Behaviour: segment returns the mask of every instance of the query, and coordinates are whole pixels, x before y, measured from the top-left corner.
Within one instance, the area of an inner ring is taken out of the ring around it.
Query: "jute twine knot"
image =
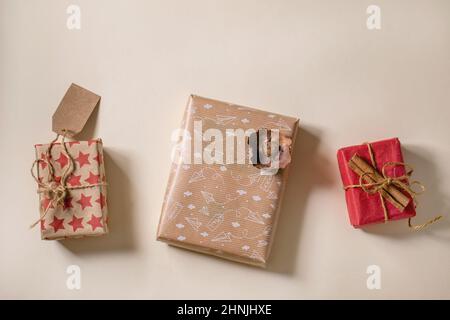
[[[345,187],[345,189],[358,187],[362,189],[367,193],[371,194],[375,194],[381,192],[381,190],[391,185],[392,185],[404,191],[409,195],[415,200],[415,196],[419,195],[425,191],[425,186],[419,181],[413,181],[408,184],[408,179],[412,174],[414,170],[409,164],[402,162],[388,162],[383,165],[381,172],[383,179],[378,182],[371,182],[365,183],[366,178],[370,177],[374,174],[371,172],[366,172],[359,177],[359,183],[356,185],[352,185]],[[394,167],[397,166],[402,166],[406,169],[406,173],[403,176],[393,177],[387,174],[386,170],[390,167]],[[414,190],[411,186],[418,186],[421,190]],[[375,170],[375,164],[374,167]]]
[[[38,193],[42,193],[44,196],[57,205],[59,205],[63,204],[67,194],[67,190],[66,186],[64,186],[53,181],[48,184],[47,184],[43,187],[39,187],[38,192]]]

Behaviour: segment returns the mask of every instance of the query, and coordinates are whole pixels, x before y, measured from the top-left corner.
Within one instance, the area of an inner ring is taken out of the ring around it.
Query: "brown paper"
[[[164,201],[157,236],[158,240],[187,249],[257,266],[265,266],[268,258],[280,209],[289,168],[281,169],[274,175],[264,175],[264,169],[259,169],[247,161],[245,164],[195,164],[173,163]],[[226,129],[279,129],[281,133],[294,140],[298,125],[298,119],[192,95],[188,102],[182,126],[194,140],[194,121],[202,121],[203,132],[209,129],[219,130],[223,135],[224,152],[226,152]],[[192,145],[191,139],[182,139],[183,146]],[[203,142],[203,147],[208,146],[210,142]]]
[[[66,133],[67,136],[71,137],[81,132],[88,119],[99,102],[101,97],[90,91],[72,83],[60,103],[52,118],[52,129],[55,133],[62,134]]]
[[[367,183],[380,183],[384,181],[383,176],[379,172],[360,157],[356,153],[349,161],[348,165],[352,170],[360,176],[366,174],[363,179]],[[384,187],[380,191],[381,195],[394,206],[402,212],[410,202],[410,198],[404,194],[394,185],[391,184]]]

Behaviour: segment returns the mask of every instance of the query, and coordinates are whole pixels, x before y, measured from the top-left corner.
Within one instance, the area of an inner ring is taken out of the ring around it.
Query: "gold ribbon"
[[[74,160],[68,151],[65,142],[66,135],[69,131],[62,129],[63,132],[61,144],[68,159],[68,166],[63,173],[59,183],[54,180],[54,174],[55,170],[50,160],[51,158],[51,150],[61,135],[57,134],[56,138],[51,141],[43,159],[38,159],[33,162],[31,169],[31,174],[37,183],[38,187],[37,193],[43,195],[50,200],[47,205],[42,214],[40,214],[40,218],[31,225],[30,229],[35,227],[47,214],[52,206],[55,208],[59,206],[63,206],[64,202],[69,190],[78,189],[83,189],[102,185],[106,185],[106,183],[101,183],[78,186],[68,186],[66,180],[73,172],[75,168]],[[35,167],[41,162],[46,162],[49,172],[49,178],[47,182],[41,182],[35,173]]]
[[[385,188],[392,185],[402,190],[412,198],[415,208],[417,205],[416,196],[425,192],[425,186],[419,181],[415,180],[408,183],[408,179],[412,174],[414,170],[412,166],[403,162],[387,162],[382,166],[381,174],[383,179],[379,182],[367,183],[364,182],[365,178],[371,175],[371,172],[366,172],[361,175],[360,174],[359,183],[355,185],[349,185],[344,187],[345,190],[352,188],[360,188],[365,192],[369,194],[379,194],[384,215],[385,223],[389,220],[388,211],[386,207],[385,200],[381,191]],[[432,219],[431,219],[424,223],[419,225],[413,225],[411,222],[411,216],[408,220],[408,226],[412,229],[416,231],[420,230],[441,219],[444,216],[440,215]],[[405,174],[398,177],[391,177],[386,172],[386,167],[403,166],[405,169]],[[364,143],[367,145],[372,165],[375,171],[376,169],[376,164],[371,144],[369,143]],[[418,185],[421,190],[417,191],[413,190],[412,185]]]

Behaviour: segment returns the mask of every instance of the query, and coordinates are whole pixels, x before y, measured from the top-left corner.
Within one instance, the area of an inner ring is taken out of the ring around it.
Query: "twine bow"
[[[54,177],[55,170],[50,160],[51,158],[51,150],[61,135],[59,134],[51,141],[47,149],[43,158],[34,161],[31,168],[31,174],[38,185],[37,193],[42,195],[49,199],[48,203],[39,219],[32,224],[29,229],[34,228],[37,224],[45,218],[51,207],[56,208],[59,206],[63,206],[66,198],[68,194],[68,190],[88,188],[101,185],[107,185],[104,183],[100,183],[78,186],[67,186],[67,179],[73,172],[75,168],[74,160],[68,151],[65,141],[66,136],[70,131],[63,129],[63,132],[61,144],[66,157],[68,158],[68,165],[61,176],[60,181],[55,181],[55,175]],[[49,173],[47,183],[40,180],[35,173],[35,167],[42,162],[46,163]]]
[[[387,162],[382,166],[381,173],[382,179],[375,182],[364,182],[373,177],[373,172],[365,172],[359,176],[359,184],[344,186],[345,191],[350,188],[360,188],[365,192],[369,194],[379,194],[384,215],[385,223],[389,220],[388,212],[383,195],[383,191],[390,186],[395,186],[411,197],[415,207],[417,206],[416,196],[422,194],[426,190],[424,185],[419,181],[416,180],[409,182],[409,178],[412,174],[414,170],[412,166],[403,162]],[[441,219],[443,215],[440,215],[420,225],[413,225],[411,222],[411,218],[408,219],[408,226],[414,230],[420,230]],[[405,172],[402,176],[394,177],[391,176],[386,173],[386,169],[390,167],[394,167],[397,166],[402,166],[405,168]],[[366,143],[374,170],[376,170],[376,162],[373,153],[372,146],[368,143]],[[414,190],[412,186],[418,186],[420,190]]]
[[[393,185],[404,191],[408,194],[414,199],[416,195],[422,194],[425,190],[425,186],[421,182],[417,181],[413,181],[408,184],[407,182],[409,177],[411,176],[414,170],[409,164],[401,162],[388,162],[383,165],[381,172],[383,180],[379,182],[369,183],[364,183],[364,180],[369,176],[373,174],[370,172],[366,172],[360,176],[358,185],[355,185],[355,187],[360,187],[367,193],[372,194],[379,193],[383,189],[391,185]],[[403,166],[406,170],[407,169],[405,174],[401,176],[395,177],[390,176],[385,172],[387,167]],[[411,187],[412,185],[416,185],[420,187],[421,190],[415,192]]]

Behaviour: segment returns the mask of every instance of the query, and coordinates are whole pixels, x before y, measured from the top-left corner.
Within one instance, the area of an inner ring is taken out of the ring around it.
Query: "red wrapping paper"
[[[385,222],[385,218],[380,196],[378,193],[370,194],[359,188],[348,188],[345,193],[350,222],[356,229],[368,224]],[[349,159],[356,153],[368,163],[372,165],[369,150],[366,144],[340,148],[337,153],[338,164],[342,180],[344,186],[357,185],[360,183],[360,177],[348,165]],[[387,162],[404,162],[400,142],[398,138],[391,139],[370,143],[376,164],[376,169],[381,173],[383,165]],[[413,217],[416,215],[413,199],[402,212],[394,206],[389,201],[384,200],[388,214],[389,220],[395,220]],[[393,166],[385,169],[387,175],[391,177],[398,177],[405,174],[405,168],[402,166]]]

